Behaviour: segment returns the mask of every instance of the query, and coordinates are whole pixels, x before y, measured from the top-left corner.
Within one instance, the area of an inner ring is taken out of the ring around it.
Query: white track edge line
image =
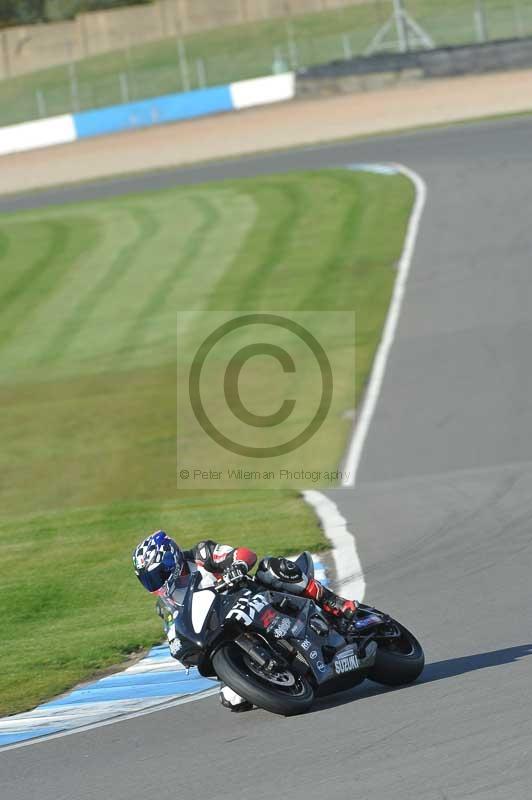
[[[302,492],[303,498],[313,509],[320,521],[323,531],[331,543],[336,575],[336,584],[347,596],[360,602],[363,600],[366,586],[361,564],[358,554],[355,537],[348,529],[346,521],[333,501],[321,492],[314,490],[306,490]]]
[[[395,338],[407,281],[414,253],[421,221],[427,198],[427,187],[425,181],[417,172],[399,163],[387,164],[411,181],[415,189],[415,198],[400,259],[392,296],[379,346],[377,351],[364,397],[361,412],[357,417],[343,466],[343,478],[341,484],[342,488],[354,488],[363,449],[380,393],[390,352]],[[358,601],[363,601],[366,584],[354,534],[348,530],[346,521],[333,501],[323,493],[313,490],[302,491],[303,499],[312,506],[320,521],[324,532],[331,543],[336,572],[336,581],[343,594]]]
[[[407,281],[417,240],[421,220],[427,197],[427,186],[420,174],[401,164],[391,164],[398,172],[412,181],[416,191],[415,201],[409,221],[407,232],[392,296],[381,339],[374,362],[360,413],[357,418],[352,438],[345,458],[343,470],[344,476],[341,485],[345,487],[354,487],[364,445],[375,410],[382,385],[389,356],[395,337]]]

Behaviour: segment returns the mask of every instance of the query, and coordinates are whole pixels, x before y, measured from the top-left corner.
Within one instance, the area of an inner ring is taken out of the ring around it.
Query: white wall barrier
[[[60,116],[0,128],[0,155],[19,152],[53,145],[66,143],[75,141],[77,137],[72,115],[62,115]]]
[[[233,106],[237,110],[254,106],[293,99],[295,95],[295,73],[284,73],[282,74],[238,82],[231,84],[230,88]]]

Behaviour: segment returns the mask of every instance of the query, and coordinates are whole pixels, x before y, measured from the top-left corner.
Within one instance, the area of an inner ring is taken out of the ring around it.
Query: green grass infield
[[[133,574],[130,555],[138,539],[162,526],[186,546],[206,536],[228,543],[245,543],[262,554],[324,549],[326,543],[313,515],[294,491],[263,491],[259,486],[239,491],[178,491],[176,487],[176,313],[180,310],[203,312],[215,310],[356,311],[356,383],[359,398],[366,381],[388,307],[414,193],[406,177],[329,170],[223,182],[4,215],[0,227],[0,417],[1,423],[0,480],[0,609],[0,715],[26,709],[160,640],[160,624],[153,612],[153,601],[141,588]],[[333,469],[340,460],[352,422],[338,413],[332,435],[323,446],[322,460]],[[185,446],[191,458],[202,450],[202,436],[192,432]]]

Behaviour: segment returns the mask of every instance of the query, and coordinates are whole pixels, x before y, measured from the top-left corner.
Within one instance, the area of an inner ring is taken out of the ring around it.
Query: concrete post
[[[41,89],[36,89],[35,94],[36,98],[37,110],[39,118],[44,118],[47,116],[46,109],[46,105],[44,95]]]
[[[68,65],[68,70],[70,86],[70,90],[72,110],[75,112],[80,112],[79,91],[79,87],[76,69],[75,62],[71,61]]]
[[[120,92],[121,100],[123,104],[129,103],[130,99],[129,86],[127,74],[122,71],[119,75]]]
[[[190,91],[190,78],[186,53],[186,49],[184,41],[182,37],[179,34],[176,41],[177,47],[181,79],[182,88],[184,92]]]
[[[486,14],[483,0],[475,0],[475,6],[474,15],[477,38],[478,42],[484,42],[488,40],[489,36],[488,32]]]
[[[196,59],[196,67],[198,86],[200,88],[205,88],[207,84],[207,78],[205,64],[203,57]]]

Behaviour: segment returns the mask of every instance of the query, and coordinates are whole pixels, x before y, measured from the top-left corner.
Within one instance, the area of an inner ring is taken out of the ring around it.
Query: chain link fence
[[[223,47],[223,29],[218,32],[218,38],[197,36],[162,40],[158,43],[137,48],[131,43],[120,51],[0,82],[0,126],[72,112],[130,102],[155,96],[192,90],[289,70],[296,70],[315,65],[363,55],[391,8],[391,3],[374,0],[375,14],[363,24],[353,25],[348,15],[337,12],[336,32],[322,35],[310,33],[293,17],[271,25],[259,36],[246,37],[243,28],[238,49],[233,40]],[[497,2],[482,0],[467,0],[453,9],[432,3],[405,3],[410,12],[438,46],[520,37],[532,35],[532,0],[503,0]]]

